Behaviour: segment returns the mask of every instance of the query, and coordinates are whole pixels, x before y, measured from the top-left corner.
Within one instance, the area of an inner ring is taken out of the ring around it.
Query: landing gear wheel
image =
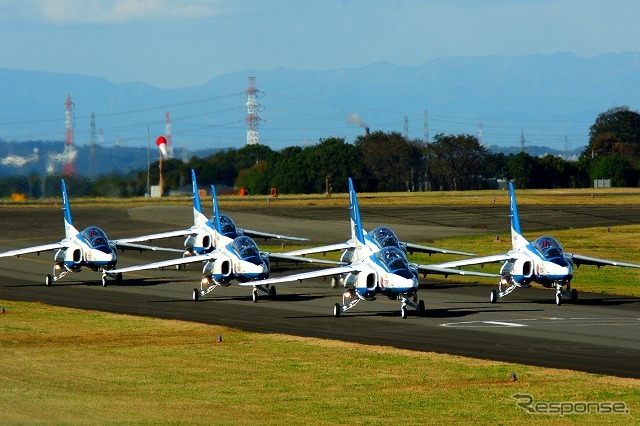
[[[269,289],[269,295],[271,299],[272,300],[276,300],[277,295],[276,290],[277,289],[273,286],[270,286]]]
[[[419,300],[418,305],[418,311],[422,316],[425,312],[425,304],[423,300]]]
[[[252,293],[252,300],[255,304],[258,300],[258,295],[257,290],[254,289]]]
[[[333,314],[336,318],[340,316],[341,312],[341,307],[337,302],[334,306]]]
[[[121,285],[122,284],[123,276],[120,272],[116,274],[115,280],[117,285]]]
[[[107,287],[107,278],[105,274],[103,277],[102,275],[101,282],[103,287]]]
[[[194,302],[197,302],[199,299],[199,293],[200,293],[198,289],[196,288],[194,288],[192,294],[192,298]]]
[[[497,292],[496,290],[492,290],[490,294],[490,303],[495,304],[497,300]]]
[[[555,301],[557,306],[561,306],[562,300],[561,294],[559,293],[557,293],[555,299]]]
[[[574,303],[578,301],[578,293],[576,289],[572,289],[571,292],[572,298]]]
[[[407,310],[406,306],[402,306],[401,309],[401,317],[404,319],[408,318],[407,317]]]
[[[51,274],[47,274],[45,278],[45,285],[47,286],[51,286],[52,282],[52,276]]]

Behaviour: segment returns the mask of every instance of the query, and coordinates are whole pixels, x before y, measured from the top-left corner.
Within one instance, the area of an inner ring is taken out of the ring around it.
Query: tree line
[[[215,184],[223,190],[234,191],[238,188],[245,188],[249,194],[270,194],[273,187],[279,193],[318,193],[347,191],[347,178],[352,177],[362,192],[468,190],[497,188],[498,180],[513,180],[519,188],[576,188],[592,186],[594,179],[610,179],[615,187],[638,187],[640,178],[640,114],[625,107],[616,107],[600,114],[590,129],[589,144],[577,161],[568,161],[556,156],[535,157],[523,152],[508,155],[489,152],[475,136],[438,134],[428,143],[415,139],[407,139],[397,132],[374,132],[360,136],[352,143],[336,137],[327,138],[312,146],[291,146],[276,152],[263,144],[222,151],[204,158],[193,157],[186,162],[175,159],[163,160],[163,179],[165,190],[190,189],[190,169],[195,169],[200,185]],[[73,189],[74,196],[101,196],[120,197],[141,196],[147,192],[147,170],[122,174],[103,175],[92,180],[77,176],[66,177]],[[6,197],[21,192],[31,198],[59,195],[59,176],[31,176],[0,178],[0,196]],[[159,166],[157,162],[151,165],[149,180],[157,184],[159,177]]]

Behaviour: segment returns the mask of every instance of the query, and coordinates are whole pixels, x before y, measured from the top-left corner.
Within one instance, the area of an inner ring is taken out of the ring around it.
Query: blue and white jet
[[[585,256],[578,254],[566,253],[558,241],[550,236],[540,236],[531,243],[522,235],[513,184],[509,182],[511,229],[512,248],[508,253],[479,257],[470,259],[441,263],[436,266],[447,268],[457,268],[470,265],[483,265],[487,263],[504,262],[500,270],[500,279],[497,290],[492,290],[490,294],[490,302],[494,303],[499,299],[507,295],[519,287],[530,287],[532,282],[536,282],[547,288],[556,288],[555,303],[561,305],[563,297],[574,300],[578,299],[577,289],[571,289],[571,280],[573,276],[574,267],[583,264],[601,266],[616,266],[634,268],[640,268],[640,265]]]
[[[103,286],[107,286],[107,275],[113,276],[118,284],[122,279],[122,274],[108,274],[107,272],[115,268],[117,260],[117,249],[177,251],[174,249],[150,246],[138,244],[127,238],[115,240],[109,240],[105,232],[97,226],[89,226],[80,233],[73,225],[65,182],[61,179],[65,238],[59,242],[13,250],[0,253],[0,257],[20,256],[27,254],[56,250],[54,257],[54,265],[52,274],[46,274],[45,283],[48,287],[54,282],[61,279],[70,272],[80,272],[84,267],[102,273],[101,281]]]
[[[262,285],[271,285],[277,283],[290,282],[322,277],[332,277],[332,282],[342,284],[345,289],[342,299],[342,304],[335,303],[333,313],[336,317],[357,305],[361,300],[372,301],[378,296],[385,296],[393,300],[399,300],[401,304],[400,311],[402,318],[407,318],[409,306],[421,313],[425,310],[424,301],[418,299],[418,273],[432,273],[446,275],[468,275],[488,277],[494,277],[498,275],[421,265],[410,264],[406,256],[406,252],[396,244],[385,245],[381,247],[367,239],[363,230],[357,198],[351,178],[349,179],[351,238],[354,248],[349,251],[348,264],[331,268],[272,278],[261,281]]]
[[[260,280],[268,277],[270,273],[270,260],[288,261],[298,263],[340,264],[336,262],[302,258],[285,254],[262,252],[252,238],[248,236],[249,232],[264,238],[295,238],[244,230],[244,232],[239,231],[230,217],[220,214],[215,187],[211,184],[211,190],[213,205],[213,216],[210,221],[202,212],[201,203],[195,173],[192,169],[192,189],[194,225],[188,229],[148,235],[139,238],[135,241],[143,241],[180,236],[186,236],[183,258],[173,259],[111,270],[108,274],[120,274],[136,271],[172,267],[180,267],[187,264],[205,262],[199,289],[193,289],[193,298],[195,302],[219,286],[229,286],[234,281],[249,283],[253,287],[252,298],[256,303],[259,290],[276,299],[276,287],[262,285]]]
[[[417,252],[432,254],[445,254],[476,257],[476,254],[421,245],[400,241],[393,230],[386,226],[379,226],[368,232],[362,229],[364,244],[374,253],[379,251],[388,247],[394,247],[399,249],[406,254]],[[344,263],[348,263],[352,262],[357,242],[353,229],[353,219],[352,221],[352,235],[350,239],[345,242],[296,250],[286,252],[287,255],[298,256],[306,256],[312,254],[323,253],[343,250],[340,261]],[[330,284],[334,288],[341,284],[333,277]],[[350,194],[353,190],[351,178],[349,178]]]

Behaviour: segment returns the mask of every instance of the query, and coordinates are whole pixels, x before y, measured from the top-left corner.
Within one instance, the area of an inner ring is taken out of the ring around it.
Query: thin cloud
[[[123,23],[142,20],[147,21],[161,18],[182,19],[196,19],[218,15],[225,11],[224,2],[218,1],[196,0],[65,0],[42,0],[33,2],[32,6],[44,21],[57,25],[74,24],[104,24]]]

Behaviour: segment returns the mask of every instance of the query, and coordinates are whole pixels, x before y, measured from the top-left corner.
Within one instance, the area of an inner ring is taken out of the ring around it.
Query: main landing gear
[[[342,305],[336,302],[333,309],[333,316],[337,318],[343,313],[357,305],[362,300],[375,300],[375,298],[367,299],[363,298],[355,289],[349,289],[343,293],[343,298]],[[416,309],[419,314],[423,315],[425,311],[425,304],[423,300],[418,300],[417,292],[412,298],[407,294],[401,294],[399,297],[401,304],[400,313],[402,318],[405,319],[408,317],[408,306]]]
[[[256,285],[253,287],[252,294],[252,300],[255,304],[258,300],[258,291],[261,291],[265,293],[269,296],[271,300],[275,300],[277,295],[275,286],[265,285],[267,286],[260,285]]]
[[[563,283],[556,283],[556,290],[555,301],[557,306],[561,306],[563,297],[566,297],[574,302],[578,302],[578,293],[576,289],[571,289],[570,281],[566,283],[566,291],[563,287]]]
[[[209,284],[211,281],[204,276],[201,283],[202,290],[199,290],[195,287],[192,292],[192,301],[198,301],[202,297],[208,294],[220,285],[222,285],[214,281],[213,283]],[[255,304],[258,300],[258,292],[261,291],[265,293],[269,296],[271,300],[276,300],[277,294],[275,286],[264,285],[254,285],[252,292],[252,300]]]
[[[59,280],[69,273],[69,270],[65,268],[63,264],[56,263],[53,268],[52,274],[47,274],[45,278],[45,286],[51,286],[54,282]]]
[[[492,304],[497,302],[497,300],[509,294],[513,291],[518,287],[530,287],[530,284],[519,283],[511,276],[503,276],[500,280],[498,286],[498,290],[492,290],[490,294],[490,301]],[[503,291],[503,286],[505,287]]]
[[[503,276],[499,283],[498,290],[491,290],[490,295],[490,301],[492,304],[497,302],[497,300],[509,294],[518,287],[530,287],[530,284],[519,283],[510,276]],[[556,290],[555,299],[556,306],[561,306],[564,297],[575,302],[578,300],[578,293],[576,289],[571,289],[571,285],[570,282],[558,281],[551,284],[543,285],[548,288],[555,286]],[[562,288],[566,285],[566,289]],[[504,285],[506,288],[502,289]]]
[[[115,279],[115,283],[118,285],[122,284],[123,277],[121,272],[120,274],[120,272],[114,275],[109,274],[108,271],[104,271],[102,276],[101,281],[103,287],[107,287],[107,276],[111,276]]]

